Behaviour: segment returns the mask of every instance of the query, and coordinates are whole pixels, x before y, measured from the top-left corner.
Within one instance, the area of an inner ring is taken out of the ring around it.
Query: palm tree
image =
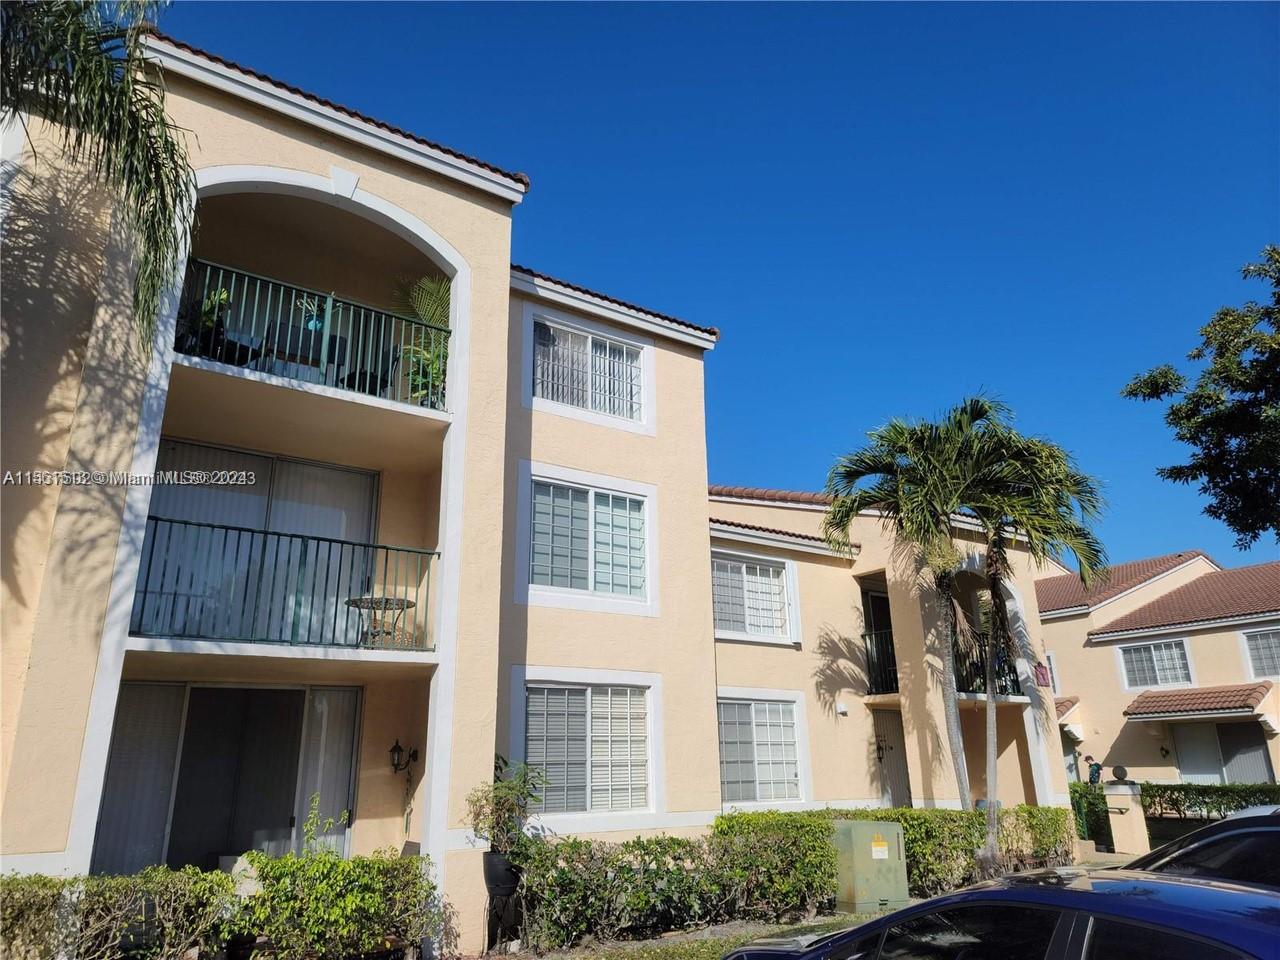
[[[145,347],[150,344],[160,300],[175,275],[186,242],[194,210],[195,184],[182,133],[166,115],[164,89],[156,66],[146,58],[143,42],[149,18],[162,4],[127,0],[111,4],[93,2],[5,0],[0,11],[0,54],[3,58],[0,85],[0,122],[25,124],[30,116],[45,120],[70,162],[83,167],[114,194],[134,259],[133,323]]]
[[[1040,567],[1050,558],[1061,562],[1069,552],[1075,558],[1079,575],[1086,585],[1106,566],[1105,550],[1090,526],[1100,513],[1102,502],[1098,482],[1078,469],[1069,453],[1048,440],[1021,435],[1000,416],[989,419],[975,435],[970,479],[964,495],[964,508],[982,526],[984,538],[984,572],[990,597],[985,665],[986,717],[986,839],[978,860],[983,874],[994,874],[998,863],[997,744],[996,662],[1002,653],[1016,660],[1027,639],[1012,636],[1006,586],[1012,577],[1008,548],[1017,542]]]
[[[894,531],[900,543],[912,545],[931,575],[938,606],[945,619],[942,632],[942,687],[945,725],[961,806],[968,811],[972,804],[961,729],[955,674],[954,643],[959,617],[951,589],[962,558],[952,540],[953,517],[964,508],[976,452],[985,426],[1003,416],[1004,406],[981,396],[967,400],[944,415],[938,422],[894,420],[869,433],[869,445],[840,458],[831,469],[826,488],[833,498],[822,524],[825,537],[837,549],[848,550],[850,524],[861,512],[875,511],[885,527]]]

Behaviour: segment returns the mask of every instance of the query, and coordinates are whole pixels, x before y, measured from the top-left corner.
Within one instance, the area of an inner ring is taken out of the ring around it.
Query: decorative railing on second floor
[[[868,694],[880,694],[897,693],[899,689],[898,675],[892,630],[883,630],[862,634],[866,646],[868,687]]]
[[[955,637],[955,666],[957,691],[963,693],[986,693],[985,671],[987,651],[987,635],[975,632],[969,637]],[[1022,691],[1014,660],[1003,650],[997,652],[995,667],[995,693],[1000,696],[1021,695]]]
[[[242,527],[150,517],[147,522],[131,619],[131,633],[137,636],[367,648],[424,650],[432,648],[427,631],[429,574],[434,551],[267,531]]]
[[[189,266],[178,318],[174,348],[181,353],[310,383],[314,383],[406,404],[440,409],[444,407],[450,329],[368,307],[327,294],[193,258]]]

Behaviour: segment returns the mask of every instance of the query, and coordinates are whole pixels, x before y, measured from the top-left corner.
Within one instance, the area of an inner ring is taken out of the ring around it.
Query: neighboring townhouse
[[[1280,562],[1223,570],[1201,551],[1188,551],[1114,566],[1108,578],[1086,590],[1072,577],[1041,578],[1036,584],[1046,645],[1053,675],[1064,760],[1072,779],[1086,775],[1080,759],[1091,754],[1108,769],[1122,765],[1132,779],[1171,782],[1228,783],[1274,782],[1280,759],[1280,700],[1274,688],[1280,679]]]
[[[874,516],[857,520],[857,556],[836,556],[819,537],[822,496],[708,487],[703,364],[719,333],[510,263],[511,222],[529,181],[163,36],[148,42],[164,68],[173,120],[190,135],[200,223],[146,356],[130,330],[130,274],[107,201],[59,158],[48,131],[31,123],[39,164],[19,137],[11,161],[4,255],[3,467],[19,473],[3,488],[2,847],[4,870],[126,872],[154,863],[225,866],[245,849],[296,850],[314,797],[329,825],[321,839],[349,855],[387,847],[430,854],[458,911],[464,948],[480,947],[484,898],[480,844],[467,828],[465,795],[491,778],[495,753],[537,765],[547,777],[538,818],[547,831],[625,838],[640,832],[704,830],[721,810],[755,806],[960,805],[941,722],[939,615],[928,585]],[[1008,601],[1025,655],[999,664],[1000,800],[1066,803],[1051,696],[1036,683],[1044,658],[1032,567],[1017,548]],[[972,791],[983,795],[982,652],[966,647],[957,661]],[[448,281],[447,309],[436,322],[406,311],[395,295],[400,279]],[[977,536],[958,519],[956,537],[967,558],[956,594],[975,623],[983,590]],[[95,483],[41,483],[40,470],[86,473]]]

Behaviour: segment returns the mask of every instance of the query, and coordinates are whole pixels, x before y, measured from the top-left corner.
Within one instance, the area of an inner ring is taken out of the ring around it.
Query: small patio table
[[[405,611],[416,606],[416,601],[407,598],[383,596],[364,596],[351,598],[345,601],[346,606],[358,610],[363,623],[362,635],[377,645],[382,637],[393,639],[398,635],[398,624]],[[387,618],[390,614],[389,624]]]

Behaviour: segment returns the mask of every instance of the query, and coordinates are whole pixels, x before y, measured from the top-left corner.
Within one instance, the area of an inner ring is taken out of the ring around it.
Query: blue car
[[[1280,892],[1219,881],[1124,870],[1087,871],[1067,868],[1012,875],[926,901],[851,930],[821,936],[760,940],[726,954],[725,960],[1148,960],[1280,960]]]

